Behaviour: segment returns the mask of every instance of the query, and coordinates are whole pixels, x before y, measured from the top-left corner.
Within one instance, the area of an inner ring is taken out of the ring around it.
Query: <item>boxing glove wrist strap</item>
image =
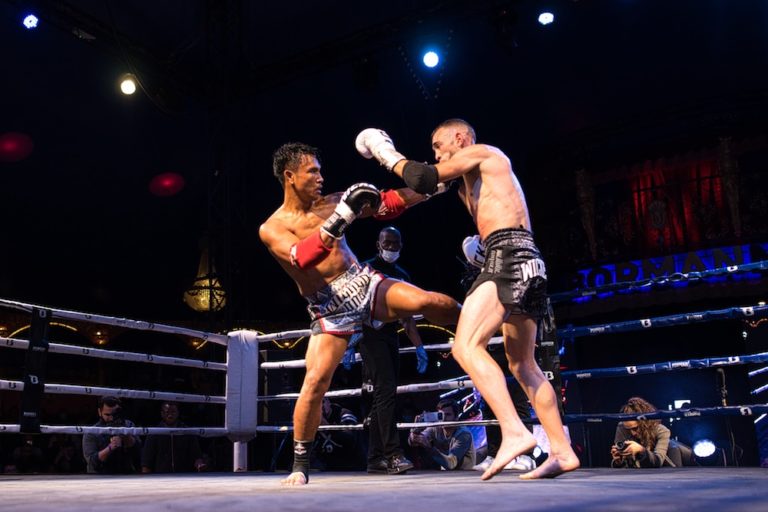
[[[292,265],[300,269],[304,269],[315,266],[327,257],[330,253],[331,249],[325,246],[322,241],[319,230],[317,231],[292,246],[290,252],[290,260]]]

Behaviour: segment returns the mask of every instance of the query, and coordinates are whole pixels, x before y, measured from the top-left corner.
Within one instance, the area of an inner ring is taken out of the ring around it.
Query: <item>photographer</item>
[[[442,468],[448,470],[461,469],[470,470],[474,467],[476,454],[472,434],[466,427],[428,427],[424,429],[412,429],[408,441],[410,446],[419,447],[428,450],[430,458]],[[430,422],[435,421],[455,421],[459,413],[457,404],[451,399],[440,400],[437,406],[437,413],[435,418],[429,417],[432,413],[427,413],[416,416],[416,421]]]
[[[86,434],[83,437],[83,454],[87,464],[87,472],[105,474],[136,473],[139,466],[141,450],[141,443],[137,436],[129,435]],[[112,396],[104,396],[99,399],[97,412],[100,420],[93,426],[100,427],[134,427],[134,423],[122,417],[122,405],[119,398]]]
[[[670,440],[671,432],[666,426],[662,425],[660,420],[651,420],[642,419],[623,421],[617,425],[614,442],[610,452],[612,457],[611,468],[656,468],[664,466],[678,467],[690,464],[691,450],[687,446]],[[631,397],[619,412],[640,414],[653,412],[657,410],[652,404],[639,397]]]

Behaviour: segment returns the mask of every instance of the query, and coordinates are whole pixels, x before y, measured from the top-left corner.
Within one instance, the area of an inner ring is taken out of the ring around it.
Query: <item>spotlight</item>
[[[693,448],[694,454],[699,458],[706,458],[714,454],[716,450],[716,447],[712,440],[706,439],[700,439],[694,443]]]
[[[18,162],[26,158],[32,153],[34,146],[33,142],[30,136],[26,134],[17,132],[7,132],[0,135],[0,162]]]
[[[543,12],[538,16],[538,21],[540,24],[545,26],[550,24],[554,22],[554,14],[550,12]]]
[[[432,51],[427,51],[423,56],[423,64],[429,68],[433,68],[439,64],[440,58],[436,52]]]
[[[185,180],[181,175],[171,172],[167,172],[154,176],[149,183],[149,189],[152,194],[159,197],[166,197],[178,194],[185,187]]]
[[[135,75],[128,73],[123,75],[120,79],[120,89],[123,94],[127,95],[131,95],[135,93],[137,89],[137,81]]]
[[[24,17],[23,22],[24,27],[31,30],[37,28],[39,23],[39,19],[33,14],[28,14],[28,15]]]

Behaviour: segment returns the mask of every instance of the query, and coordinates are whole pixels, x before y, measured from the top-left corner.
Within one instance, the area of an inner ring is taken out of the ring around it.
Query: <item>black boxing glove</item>
[[[367,207],[376,212],[381,204],[381,194],[375,186],[365,183],[358,183],[348,188],[342,196],[340,201],[331,215],[324,223],[321,230],[331,237],[336,239],[340,239],[347,228],[363,211]]]
[[[438,193],[438,185],[439,175],[436,166],[409,160],[405,164],[402,171],[402,177],[408,187],[417,193],[430,196]]]

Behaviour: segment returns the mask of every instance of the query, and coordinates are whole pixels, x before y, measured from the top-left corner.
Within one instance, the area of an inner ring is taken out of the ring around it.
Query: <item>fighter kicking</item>
[[[451,326],[457,323],[461,306],[453,299],[441,293],[425,291],[408,283],[387,278],[368,267],[361,265],[346,243],[344,232],[357,217],[371,216],[390,220],[426,197],[407,188],[380,192],[372,184],[360,183],[350,186],[346,192],[322,195],[323,178],[317,149],[302,143],[288,143],[277,149],[273,156],[273,171],[284,190],[283,204],[259,227],[259,237],[280,265],[297,284],[300,294],[307,299],[312,331],[306,353],[306,373],[294,412],[294,459],[292,473],[281,482],[285,485],[303,485],[308,483],[309,457],[321,416],[322,399],[329,387],[333,373],[341,360],[351,335],[362,330],[363,322],[376,327],[384,323],[421,314],[434,323]]]

